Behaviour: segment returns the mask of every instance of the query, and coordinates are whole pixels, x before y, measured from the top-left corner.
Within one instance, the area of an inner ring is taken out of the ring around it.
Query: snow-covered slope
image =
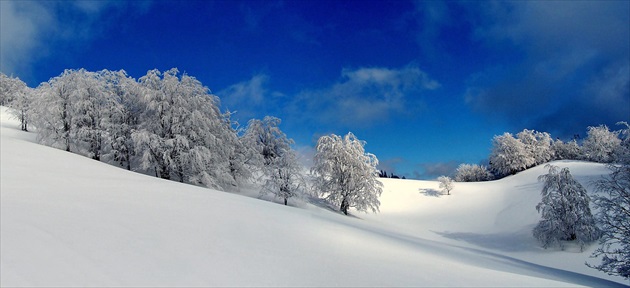
[[[503,286],[622,286],[623,280],[607,276],[582,265],[590,253],[571,251],[548,251],[538,248],[529,231],[539,218],[534,207],[538,201],[540,185],[535,178],[546,171],[541,167],[498,181],[482,183],[457,183],[450,196],[435,195],[436,182],[384,179],[385,189],[381,199],[381,213],[349,217],[311,205],[302,208],[288,207],[248,197],[163,180],[127,171],[59,150],[35,144],[33,134],[18,131],[19,125],[7,117],[6,109],[1,108],[0,155],[0,286]],[[564,162],[581,181],[606,173],[604,166],[586,163]]]

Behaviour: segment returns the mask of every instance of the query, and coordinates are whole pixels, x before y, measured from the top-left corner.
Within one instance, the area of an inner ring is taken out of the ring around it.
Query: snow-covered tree
[[[295,197],[300,197],[306,187],[305,181],[302,175],[302,168],[297,159],[294,151],[290,150],[285,152],[280,156],[275,158],[270,162],[269,166],[266,170],[266,179],[261,191],[261,194],[271,194],[278,198],[283,199],[285,205],[287,205],[289,199]]]
[[[218,98],[210,94],[208,88],[203,86],[198,80],[185,74],[180,77],[178,69],[174,68],[163,73],[157,70],[151,70],[144,76],[140,78],[140,85],[143,90],[142,104],[145,108],[137,131],[132,134],[137,152],[142,156],[140,162],[142,169],[154,169],[157,176],[166,179],[176,178],[179,182],[189,182],[215,188],[224,188],[233,184],[229,171],[229,160],[230,143],[229,138],[233,135],[218,107]]]
[[[259,169],[264,169],[264,167],[269,165],[273,162],[275,158],[279,157],[285,152],[291,150],[290,146],[294,143],[292,139],[289,139],[279,128],[281,121],[278,117],[267,116],[262,119],[264,120],[253,119],[248,122],[248,126],[243,139],[248,146],[254,148],[257,153],[258,159],[254,161],[257,165]]]
[[[105,70],[101,72],[101,76],[105,84],[106,89],[111,95],[113,101],[112,105],[106,108],[109,119],[102,124],[107,133],[106,147],[103,157],[131,171],[132,158],[135,154],[134,144],[131,136],[133,131],[137,129],[144,106],[140,103],[142,95],[139,84],[122,70],[118,71],[111,71]]]
[[[302,168],[298,162],[294,151],[292,151],[291,146],[294,142],[283,133],[279,126],[281,122],[279,118],[267,116],[262,119],[264,120],[254,119],[250,120],[246,131],[242,139],[243,146],[237,148],[241,149],[239,157],[244,157],[240,161],[246,160],[243,164],[251,165],[260,171],[263,184],[260,194],[272,194],[284,200],[285,206],[289,198],[300,195],[305,187],[305,185],[302,174]]]
[[[474,164],[460,164],[456,170],[455,181],[460,182],[472,182],[487,181],[492,180],[494,176],[492,174],[487,168],[486,166]]]
[[[238,137],[230,127],[229,123],[219,109],[218,99],[215,95],[209,94],[209,90],[194,78],[184,75],[182,79],[182,88],[189,97],[189,103],[192,113],[184,118],[184,123],[178,133],[191,141],[191,149],[198,157],[189,157],[190,163],[184,165],[191,165],[198,168],[190,169],[184,173],[193,179],[198,179],[200,174],[207,180],[201,181],[192,181],[209,187],[225,189],[230,189],[238,186],[237,179],[234,175],[233,155],[238,144]],[[207,153],[202,154],[207,148]],[[205,162],[205,167],[200,165]],[[240,175],[245,175],[242,170]],[[210,179],[214,180],[208,183]]]
[[[555,159],[560,160],[577,160],[582,158],[581,148],[575,139],[572,140],[566,143],[559,139],[558,139],[553,142],[552,148]]]
[[[21,122],[21,131],[28,131],[28,125],[31,120],[33,112],[32,110],[33,106],[33,99],[34,91],[18,78],[10,78],[3,74],[0,77],[0,93],[7,94],[1,97],[7,102],[2,105],[7,105],[12,108],[9,113]]]
[[[229,172],[234,182],[238,184],[240,182],[249,180],[253,178],[253,169],[255,169],[254,164],[258,154],[253,145],[247,145],[245,138],[239,136],[244,133],[244,131],[237,122],[231,120],[232,112],[227,111],[224,116],[228,128],[231,132],[229,139],[229,154],[228,158],[229,164]]]
[[[513,137],[511,133],[506,133],[494,137],[492,151],[489,158],[491,170],[494,171],[494,174],[500,177],[515,174],[533,165],[535,159],[528,154],[523,143],[517,139]]]
[[[621,141],[615,131],[610,131],[608,127],[604,125],[602,125],[595,127],[588,127],[588,135],[583,144],[583,155],[586,160],[601,163],[610,163],[615,161],[615,153],[619,148]]]
[[[630,166],[630,124],[622,121],[616,124],[624,127],[616,133],[620,136],[621,143],[615,152],[615,158],[617,163],[625,164]]]
[[[49,80],[39,85],[36,90],[34,111],[37,115],[35,126],[38,128],[38,140],[44,144],[68,151],[74,150],[75,144],[73,137],[75,132],[72,123],[74,113],[73,108],[73,94],[75,94],[78,73],[74,70],[65,70],[62,74]]]
[[[594,252],[592,258],[601,257],[601,262],[597,265],[587,263],[588,266],[604,272],[611,275],[615,275],[630,279],[630,164],[623,165],[609,165],[612,172],[609,176],[595,182],[595,188],[600,194],[594,197],[593,203],[598,210],[597,215],[597,220],[603,232],[600,241],[601,247]]]
[[[535,131],[534,134],[536,141],[534,147],[534,154],[533,156],[535,160],[535,165],[540,165],[546,163],[550,161],[555,158],[554,152],[552,148],[553,140],[550,134],[546,132]]]
[[[319,138],[316,148],[316,153],[314,157],[314,166],[311,171],[316,178],[315,186],[319,194],[332,203],[340,206],[340,211],[347,215],[349,208],[353,207],[360,211],[367,211],[378,212],[380,204],[378,198],[382,192],[382,183],[377,180],[378,172],[376,168],[378,161],[375,155],[365,152],[364,147],[366,143],[356,138],[351,132],[343,137],[337,135],[323,136]]]
[[[437,178],[437,179],[439,183],[439,188],[442,189],[442,192],[448,194],[446,195],[450,195],[450,191],[455,187],[451,178],[447,176],[441,176]]]
[[[109,110],[113,107],[117,105],[111,92],[107,89],[106,84],[100,73],[91,72],[81,69],[75,72],[75,86],[71,94],[72,102],[72,130],[71,137],[77,145],[77,152],[81,153],[95,160],[100,161],[103,150],[106,137],[105,122],[110,120]]]
[[[544,181],[543,188],[541,192],[542,197],[541,201],[536,207],[537,211],[541,214],[542,218],[533,230],[534,237],[539,240],[544,248],[557,244],[563,249],[564,247],[563,241],[576,241],[582,247],[587,243],[597,240],[601,234],[595,223],[595,219],[591,213],[590,204],[590,199],[585,188],[573,178],[568,168],[564,168],[559,171],[557,166],[547,165],[549,173],[539,176],[539,181]]]
[[[14,100],[16,90],[20,90],[21,82],[24,83],[17,78],[10,77],[0,71],[0,105],[4,106],[8,106]]]

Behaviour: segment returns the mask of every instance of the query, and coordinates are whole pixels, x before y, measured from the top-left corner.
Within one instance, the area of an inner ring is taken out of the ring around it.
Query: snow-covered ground
[[[7,116],[6,109],[1,108],[0,155],[0,286],[468,286],[546,286],[624,286],[627,282],[584,266],[596,244],[581,252],[575,246],[563,251],[541,249],[530,234],[539,217],[534,207],[539,202],[541,185],[535,178],[547,171],[542,166],[501,180],[482,183],[456,183],[450,196],[438,195],[438,182],[383,179],[384,191],[381,198],[381,214],[354,213],[355,217],[349,217],[311,204],[289,207],[236,194],[217,191],[160,179],[124,170],[59,150],[35,144],[33,134],[19,131],[19,124]],[[556,162],[555,165],[570,167],[572,174],[583,184],[608,172],[603,165],[577,162]]]

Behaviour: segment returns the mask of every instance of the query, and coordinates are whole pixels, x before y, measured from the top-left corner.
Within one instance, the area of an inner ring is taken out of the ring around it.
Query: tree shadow
[[[440,197],[443,195],[442,192],[435,189],[425,188],[420,188],[419,191],[420,193],[426,195],[424,196],[436,197]]]
[[[432,231],[435,233],[447,238],[465,242],[484,248],[506,252],[522,252],[541,251],[542,249],[531,236],[530,230],[523,230],[523,231],[507,233],[492,233],[486,234],[462,232],[444,232]]]

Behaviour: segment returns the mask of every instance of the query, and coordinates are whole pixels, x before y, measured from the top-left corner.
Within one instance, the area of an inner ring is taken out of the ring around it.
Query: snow
[[[326,208],[310,204],[293,207],[249,197],[164,180],[114,167],[77,155],[35,144],[35,134],[19,131],[19,122],[9,118],[5,107],[1,109],[0,137],[0,286],[332,286],[510,286],[569,287],[580,286],[621,286],[629,284],[621,278],[606,275],[583,265],[596,245],[589,246],[585,252],[569,248],[566,252],[539,248],[530,231],[540,218],[534,207],[540,200],[541,183],[536,182],[536,176],[546,173],[544,167],[537,167],[498,181],[478,183],[455,183],[450,196],[436,194],[438,182],[428,181],[381,179],[384,184],[379,214],[353,213],[355,217],[345,216]],[[569,168],[577,180],[583,183],[608,172],[602,164],[564,161],[554,164]]]

